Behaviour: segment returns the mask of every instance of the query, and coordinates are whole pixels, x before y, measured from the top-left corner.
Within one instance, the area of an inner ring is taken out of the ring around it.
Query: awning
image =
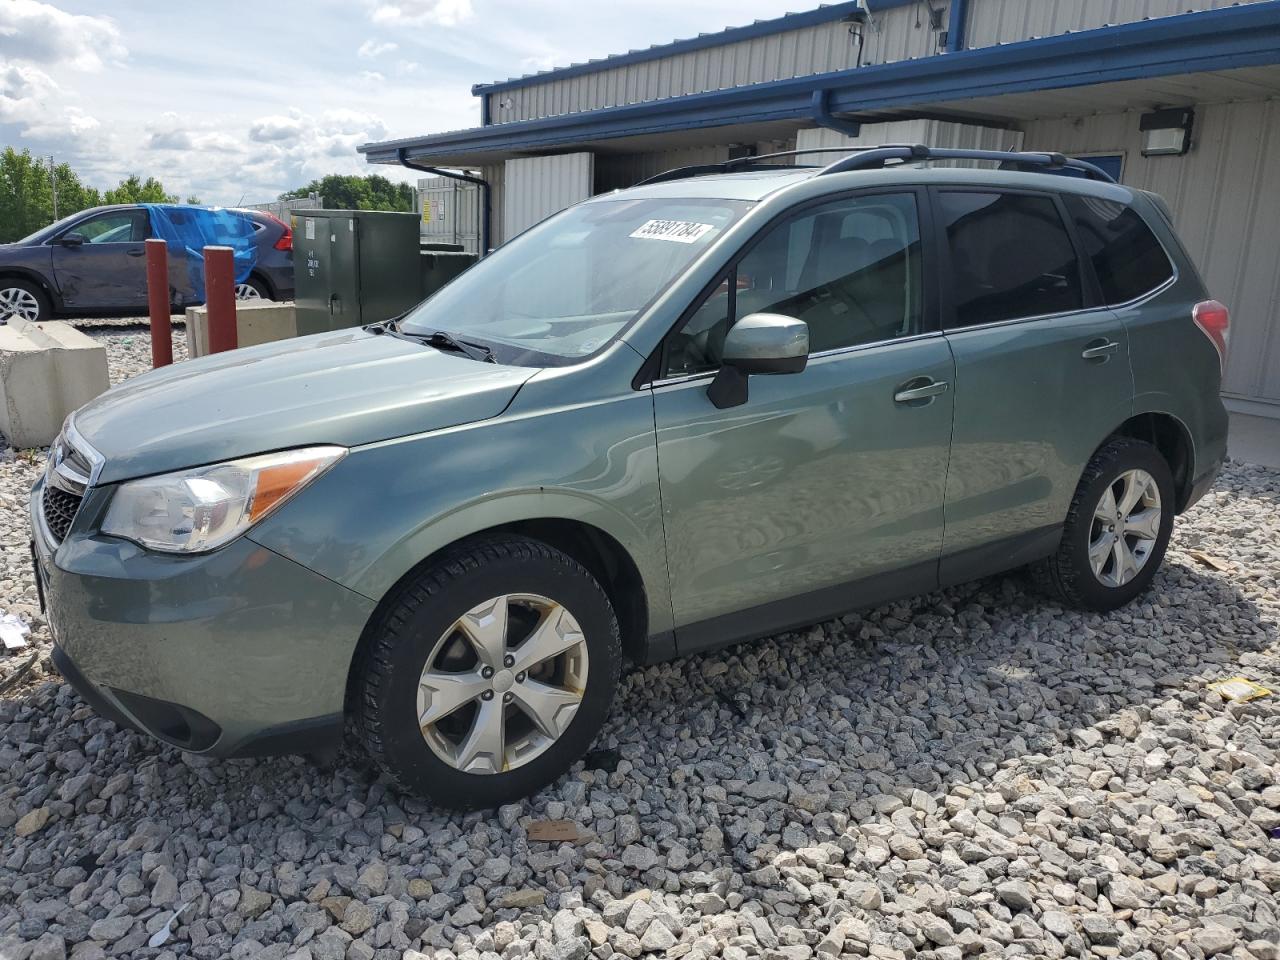
[[[357,148],[372,163],[398,163],[401,157],[437,166],[473,168],[515,157],[575,150],[626,152],[713,143],[784,139],[802,127],[812,126],[822,97],[828,111],[844,118],[865,122],[923,116],[994,123],[1132,108],[1235,99],[1256,99],[1280,94],[1280,0],[1267,0],[1240,6],[1179,15],[984,48],[532,120],[495,124],[459,131],[366,144]]]

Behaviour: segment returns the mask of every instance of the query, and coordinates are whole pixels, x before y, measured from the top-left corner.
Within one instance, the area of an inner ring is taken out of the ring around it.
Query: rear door
[[[945,263],[943,325],[956,360],[955,421],[945,500],[946,533],[940,574],[943,582],[957,582],[1012,567],[1052,551],[1086,462],[1105,437],[1130,415],[1133,391],[1126,331],[1114,312],[1101,306],[1093,274],[1086,271],[1061,201],[1055,193],[959,187],[934,189],[933,198]]]
[[[52,259],[55,280],[65,307],[76,310],[144,307],[147,301],[144,242],[150,234],[149,217],[143,208],[107,211],[85,219],[71,226],[61,235],[79,234],[84,242],[75,246],[59,243],[56,238],[52,244]]]

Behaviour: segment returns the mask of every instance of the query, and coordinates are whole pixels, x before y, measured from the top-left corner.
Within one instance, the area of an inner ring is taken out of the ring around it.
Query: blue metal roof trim
[[[500,81],[472,85],[471,92],[477,96],[580,75],[779,33],[840,19],[857,10],[860,5],[858,0],[819,6],[813,10],[785,14],[779,17],[754,23],[613,55]],[[873,12],[914,2],[919,0],[869,0],[868,6]]]
[[[397,148],[406,148],[411,159],[426,159],[460,151],[521,150],[709,126],[811,117],[814,90],[827,90],[829,110],[843,113],[1050,89],[1061,89],[1110,82],[1280,63],[1280,0],[1264,0],[1250,4],[1155,19],[931,57],[756,84],[527,121],[517,121],[459,131],[358,146],[371,162],[395,162]]]

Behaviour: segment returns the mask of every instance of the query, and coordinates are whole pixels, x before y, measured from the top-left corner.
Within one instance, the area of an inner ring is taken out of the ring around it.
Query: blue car
[[[147,296],[144,241],[156,235],[149,211],[141,204],[99,206],[75,213],[12,244],[0,244],[0,323],[13,314],[32,321],[78,315],[124,315],[146,312]],[[235,288],[239,299],[291,300],[294,294],[291,228],[269,213],[238,209],[233,213],[246,219],[253,229],[257,256],[251,273]],[[176,309],[203,302],[181,257],[170,256],[171,302]],[[180,212],[182,205],[170,208]]]

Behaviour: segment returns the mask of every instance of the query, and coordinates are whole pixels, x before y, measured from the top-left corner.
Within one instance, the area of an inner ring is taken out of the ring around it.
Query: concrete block
[[[279,303],[271,301],[241,301],[236,304],[237,322],[237,343],[239,348],[291,338],[298,336],[295,307],[293,303]],[[191,358],[208,355],[208,331],[207,308],[203,306],[194,306],[186,309],[186,330],[188,354]]]
[[[107,355],[103,345],[64,322],[33,323],[14,317],[4,326],[0,326],[0,431],[9,445],[21,449],[47,446],[56,438],[67,415],[104,392],[109,386]]]

